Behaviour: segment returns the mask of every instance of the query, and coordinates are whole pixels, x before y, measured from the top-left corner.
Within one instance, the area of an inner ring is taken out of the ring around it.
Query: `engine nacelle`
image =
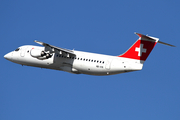
[[[32,57],[35,57],[36,58],[45,56],[47,54],[43,51],[38,49],[32,49],[30,53]]]
[[[45,51],[38,49],[32,49],[30,53],[32,57],[38,58],[38,59],[42,60],[47,59],[52,57],[52,54],[48,53],[45,52]]]

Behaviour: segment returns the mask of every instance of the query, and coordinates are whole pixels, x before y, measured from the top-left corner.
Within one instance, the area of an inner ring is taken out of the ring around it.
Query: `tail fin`
[[[175,47],[175,46],[162,42],[160,42],[158,38],[153,37],[144,35],[143,34],[135,33],[136,34],[140,37],[139,38],[125,53],[117,57],[121,57],[133,59],[145,61],[149,55],[156,44],[157,42],[167,45]]]

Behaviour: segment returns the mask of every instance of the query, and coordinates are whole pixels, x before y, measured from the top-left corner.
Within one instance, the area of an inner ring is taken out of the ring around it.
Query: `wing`
[[[50,45],[46,43],[35,40],[34,42],[35,42],[45,47],[45,51],[48,52],[53,53],[66,54],[68,58],[70,56],[75,56],[74,51],[62,48],[57,47],[52,45]]]

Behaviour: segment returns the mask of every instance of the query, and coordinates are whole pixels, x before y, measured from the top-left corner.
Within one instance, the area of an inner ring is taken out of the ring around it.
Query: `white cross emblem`
[[[137,46],[135,50],[136,51],[138,52],[138,56],[142,56],[142,53],[146,53],[146,50],[148,49],[144,49],[143,46],[145,44],[140,44],[140,45],[139,49]]]

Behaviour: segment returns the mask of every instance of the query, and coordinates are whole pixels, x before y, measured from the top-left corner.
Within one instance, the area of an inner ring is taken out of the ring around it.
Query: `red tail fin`
[[[132,59],[141,60],[145,61],[154,47],[158,41],[160,39],[153,37],[147,36],[137,33],[136,33],[140,38],[128,49],[130,50],[128,50],[123,54],[117,57],[123,57]]]

